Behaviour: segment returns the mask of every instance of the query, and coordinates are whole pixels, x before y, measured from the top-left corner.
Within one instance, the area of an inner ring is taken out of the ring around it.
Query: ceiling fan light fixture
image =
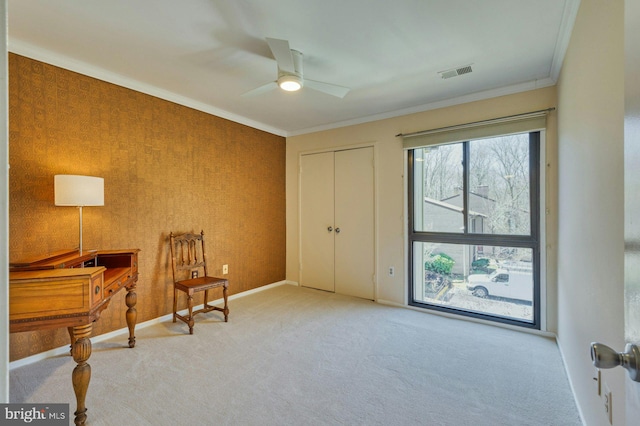
[[[284,90],[292,92],[300,90],[302,87],[302,79],[295,75],[284,75],[279,77],[277,82],[279,87]]]
[[[304,78],[303,69],[303,59],[304,55],[299,51],[291,49],[287,40],[274,39],[266,37],[266,39],[277,65],[278,74],[276,81],[272,80],[268,83],[258,87],[243,94],[240,96],[252,96],[263,93],[270,90],[278,88],[285,91],[294,92],[303,88],[307,88],[333,96],[342,98],[349,92],[349,88],[337,85]]]

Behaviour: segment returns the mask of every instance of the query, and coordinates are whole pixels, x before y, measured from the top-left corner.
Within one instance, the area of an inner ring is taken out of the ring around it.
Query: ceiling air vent
[[[452,69],[438,72],[441,76],[442,79],[446,79],[464,74],[471,73],[472,71],[471,65],[465,65],[467,66],[463,66],[456,68]]]

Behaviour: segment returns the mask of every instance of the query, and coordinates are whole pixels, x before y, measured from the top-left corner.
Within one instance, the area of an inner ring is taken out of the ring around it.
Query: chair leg
[[[208,289],[204,291],[204,302],[203,306],[205,310],[208,306],[207,304],[209,299],[208,294],[209,296],[209,291]]]
[[[175,287],[174,286],[174,290],[173,309],[173,323],[176,323],[177,303],[177,291]]]
[[[188,318],[189,334],[193,334],[194,319],[193,316],[193,297],[190,293],[188,296],[188,310],[189,314]]]
[[[228,295],[227,296],[228,287],[226,286],[223,287],[224,308],[224,314],[225,322],[228,322],[228,318],[229,312],[227,301]]]

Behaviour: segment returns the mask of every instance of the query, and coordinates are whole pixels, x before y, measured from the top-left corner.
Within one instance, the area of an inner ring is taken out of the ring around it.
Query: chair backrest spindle
[[[171,232],[170,237],[170,244],[172,265],[174,280],[177,279],[176,273],[179,271],[203,268],[204,275],[207,276],[206,254],[204,244],[204,233],[202,230],[200,234],[189,233],[178,235]]]

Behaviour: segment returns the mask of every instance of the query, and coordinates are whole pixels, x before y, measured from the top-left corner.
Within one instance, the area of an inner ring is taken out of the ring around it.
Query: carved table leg
[[[135,292],[135,284],[127,288],[127,294],[125,300],[128,309],[126,313],[126,319],[129,331],[129,347],[132,348],[135,346],[135,327],[137,319],[137,311],[135,307],[137,302],[137,295]]]
[[[68,331],[70,338],[70,355],[73,356],[73,348],[76,338],[75,340],[74,333],[74,328],[72,327],[68,327]]]
[[[84,425],[87,419],[85,401],[87,391],[91,375],[91,368],[87,361],[92,353],[90,337],[92,330],[92,323],[89,324],[73,327],[73,337],[72,356],[77,364],[72,373],[72,381],[77,403],[77,408],[74,421],[75,425]]]

